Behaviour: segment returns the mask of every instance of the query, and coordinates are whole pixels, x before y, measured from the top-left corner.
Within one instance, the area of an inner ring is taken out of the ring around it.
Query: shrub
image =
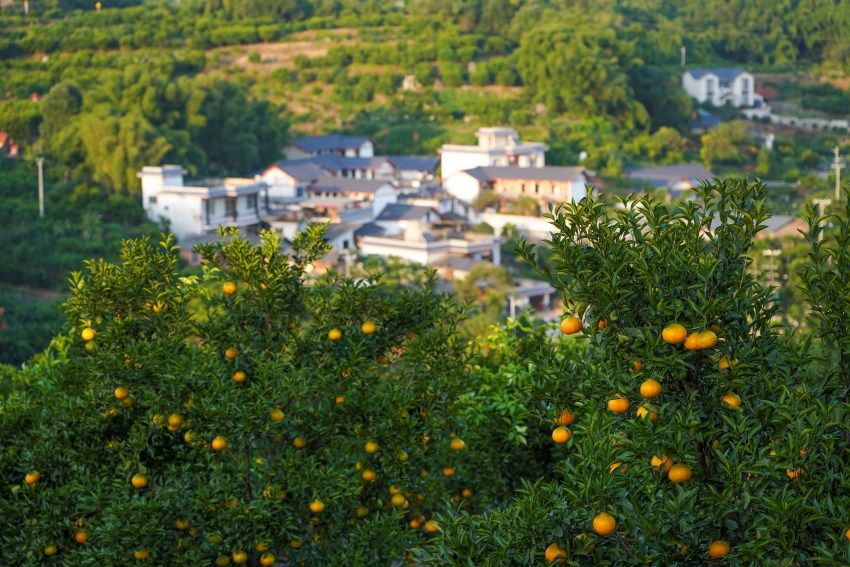
[[[554,545],[580,564],[704,564],[712,541],[721,540],[730,546],[729,560],[736,564],[844,563],[850,555],[845,533],[849,526],[847,466],[847,383],[822,374],[810,349],[778,336],[772,326],[771,296],[747,270],[746,254],[767,216],[764,185],[724,181],[698,190],[698,200],[676,207],[645,197],[609,210],[593,198],[562,205],[552,212],[554,270],[544,273],[565,298],[565,313],[580,316],[586,351],[572,354],[548,349],[535,357],[538,370],[530,402],[550,429],[564,408],[575,414],[571,441],[557,447],[557,481],[528,483],[512,505],[483,516],[456,512],[442,519],[442,536],[416,555],[427,564],[525,565],[542,564],[545,550]],[[844,328],[836,325],[843,308],[824,289],[846,290],[841,236],[829,254],[822,248],[808,286],[818,291],[815,306],[827,313],[827,328],[841,339]],[[614,530],[593,528],[595,516],[604,512],[614,517]],[[683,347],[673,331],[661,332],[673,323],[682,324],[688,335]],[[535,266],[534,248],[521,243],[520,253]],[[608,402],[623,396],[623,404]]]

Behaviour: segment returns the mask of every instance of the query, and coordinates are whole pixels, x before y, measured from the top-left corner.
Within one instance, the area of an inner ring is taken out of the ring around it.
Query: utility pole
[[[25,15],[28,15],[29,9],[29,5],[28,0],[24,0],[24,3]]]
[[[686,65],[686,46],[681,46],[680,48],[680,52],[681,66],[684,68]]]
[[[841,169],[845,167],[845,165],[841,163],[839,146],[834,147],[834,159],[832,167],[835,171],[835,201],[840,203],[840,177]]]
[[[43,171],[43,167],[44,157],[37,157],[38,173],[38,183],[39,205],[39,216],[44,218],[44,192]]]
[[[819,209],[819,218],[823,217],[825,212],[825,208],[832,204],[832,199],[814,199],[813,202]],[[822,238],[823,234],[822,231],[819,235],[819,240],[823,239]]]

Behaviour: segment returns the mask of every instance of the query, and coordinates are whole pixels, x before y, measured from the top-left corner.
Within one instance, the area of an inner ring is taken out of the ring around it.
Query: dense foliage
[[[739,564],[840,563],[850,561],[847,459],[848,384],[846,370],[846,263],[847,217],[812,218],[813,262],[805,270],[803,284],[822,343],[779,336],[771,325],[775,310],[768,292],[747,271],[747,252],[766,217],[763,186],[736,182],[718,184],[699,191],[699,201],[676,209],[647,197],[612,211],[591,200],[559,207],[553,214],[552,256],[556,267],[547,274],[582,321],[587,350],[566,355],[549,349],[531,357],[540,367],[530,398],[542,421],[551,423],[565,408],[575,414],[571,438],[559,452],[558,481],[529,483],[511,506],[481,516],[459,513],[446,518],[442,537],[418,555],[427,564],[542,564],[544,551],[551,547],[581,564],[703,564],[712,552]],[[837,223],[820,242],[827,219]],[[611,516],[610,525],[597,519],[603,512]],[[533,249],[522,247],[523,254],[533,261]]]

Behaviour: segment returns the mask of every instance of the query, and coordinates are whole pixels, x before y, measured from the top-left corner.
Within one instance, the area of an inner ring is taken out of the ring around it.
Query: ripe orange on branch
[[[724,541],[720,540],[714,540],[709,544],[708,551],[708,555],[713,558],[722,558],[730,552],[730,548],[729,544]]]
[[[545,558],[547,562],[551,563],[556,561],[559,563],[564,563],[567,556],[567,552],[563,549],[559,547],[557,543],[552,543],[546,548],[545,553]]]
[[[564,444],[568,442],[572,437],[571,433],[568,428],[562,427],[557,427],[552,433],[552,438],[554,442],[560,444]]]
[[[662,329],[662,337],[668,344],[680,344],[686,340],[687,335],[687,331],[685,327],[678,323],[674,323]]]
[[[604,536],[613,532],[616,527],[616,521],[613,516],[606,512],[601,512],[595,516],[592,522],[593,529],[600,535]]]
[[[563,320],[560,324],[560,329],[563,334],[574,334],[580,331],[582,327],[582,323],[580,319],[574,316],[572,316]]]
[[[559,416],[554,419],[555,424],[562,426],[567,426],[573,423],[574,419],[574,414],[568,410],[564,409]]]
[[[630,403],[628,399],[622,396],[618,396],[618,397],[608,400],[607,405],[608,409],[613,412],[618,413],[623,413],[628,410]]]

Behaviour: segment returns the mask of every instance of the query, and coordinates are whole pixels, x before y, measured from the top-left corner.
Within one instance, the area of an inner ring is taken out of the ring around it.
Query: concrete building
[[[344,157],[353,157],[370,158],[374,156],[374,145],[366,136],[349,136],[338,134],[330,134],[321,136],[300,137],[293,140],[291,146],[285,149],[286,157],[290,160],[315,157],[322,155],[334,155]]]
[[[543,142],[522,142],[516,130],[512,128],[481,128],[476,133],[478,140],[478,145],[455,145],[449,144],[443,145],[440,151],[441,157],[442,177],[445,179],[457,172],[478,167],[497,166],[503,167],[512,166],[531,168],[545,166],[545,154],[547,147]]]
[[[167,221],[169,228],[179,240],[215,232],[218,226],[232,226],[244,229],[257,228],[260,222],[260,215],[265,213],[265,183],[254,179],[230,178],[205,182],[184,184],[185,171],[181,166],[168,165],[164,166],[146,166],[136,175],[141,179],[143,206],[149,219],[158,223]]]
[[[485,189],[491,191],[501,199],[515,199],[521,196],[529,197],[539,201],[561,202],[566,201],[578,201],[587,196],[587,171],[580,167],[519,167],[515,166],[501,167],[487,166],[456,172],[445,179],[444,188],[450,194],[468,203],[473,203]]]
[[[735,107],[759,107],[764,105],[764,98],[755,92],[755,84],[753,75],[742,69],[736,68],[721,68],[719,69],[692,69],[685,72],[682,78],[682,85],[691,97],[702,103],[708,102],[718,107],[730,104]]]

